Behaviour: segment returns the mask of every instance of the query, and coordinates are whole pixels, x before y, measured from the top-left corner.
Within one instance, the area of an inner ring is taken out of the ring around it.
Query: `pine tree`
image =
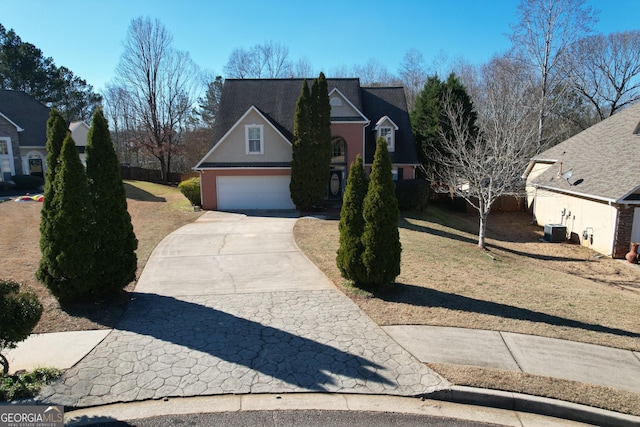
[[[91,234],[94,238],[95,258],[92,274],[95,281],[94,293],[101,294],[121,289],[134,280],[137,263],[136,249],[138,244],[127,208],[126,194],[120,173],[119,163],[111,139],[107,122],[101,110],[97,109],[94,113],[86,147],[87,166],[86,170],[94,215]]]
[[[363,203],[364,231],[362,237],[362,242],[364,249],[362,259],[366,272],[366,276],[362,281],[363,286],[371,288],[378,288],[393,282],[400,273],[401,249],[398,227],[399,212],[392,172],[392,167],[387,148],[387,142],[382,138],[378,138],[377,145],[371,172],[368,190]]]
[[[80,160],[77,149],[71,135],[67,134],[62,146],[59,163],[53,184],[54,192],[51,202],[51,210],[47,227],[47,237],[42,239],[41,246],[42,256],[37,278],[46,285],[59,300],[72,300],[91,293],[94,280],[91,273],[93,268],[94,252],[93,238],[89,233],[91,229],[89,225],[92,216],[87,180],[84,167]]]
[[[311,98],[306,78],[302,85],[301,94],[297,101],[294,122],[294,133],[293,138],[290,191],[293,202],[300,209],[309,209],[314,205],[308,190],[308,185],[312,172],[313,156],[311,144],[311,132],[310,125],[311,121],[310,114],[310,108]]]
[[[363,247],[361,238],[364,230],[363,203],[367,192],[368,184],[363,165],[362,157],[358,155],[355,162],[351,166],[344,195],[340,216],[339,228],[340,234],[340,244],[337,254],[336,262],[341,273],[344,278],[352,280],[357,284],[366,278],[362,261]]]

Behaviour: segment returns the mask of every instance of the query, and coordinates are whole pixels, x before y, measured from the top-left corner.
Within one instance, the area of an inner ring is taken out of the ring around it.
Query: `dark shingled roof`
[[[0,112],[25,131],[19,133],[20,146],[46,147],[46,123],[49,117],[50,109],[39,102],[23,91],[0,90]]]
[[[301,92],[303,79],[226,79],[223,88],[219,114],[214,131],[213,140],[216,145],[224,136],[253,105],[291,142],[293,138],[293,129],[296,104]],[[417,164],[418,162],[403,87],[391,87],[361,88],[359,78],[343,78],[339,79],[327,79],[329,93],[336,87],[371,123],[366,129],[366,144],[365,163],[372,163],[375,146],[375,136],[373,130],[377,121],[382,117],[389,116],[400,128],[396,134],[396,152],[391,154],[392,162],[396,164]],[[362,117],[332,117],[333,121],[345,121],[362,120]],[[307,79],[310,86],[314,79]]]
[[[532,161],[543,163],[555,163],[531,182],[536,186],[614,202],[638,200],[632,193],[640,193],[640,102],[598,123],[535,157]],[[561,161],[563,172],[573,171],[568,181],[557,177]]]
[[[362,89],[362,97],[364,108],[363,114],[372,121],[365,130],[366,134],[365,141],[365,163],[369,164],[373,162],[376,145],[377,132],[374,131],[376,124],[382,117],[387,116],[400,128],[395,133],[395,151],[389,153],[393,164],[419,164],[413,135],[403,87],[370,87]]]

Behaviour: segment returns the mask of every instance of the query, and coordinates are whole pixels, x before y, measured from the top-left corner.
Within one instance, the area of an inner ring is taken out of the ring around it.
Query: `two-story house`
[[[215,210],[276,209],[294,209],[289,189],[291,167],[294,118],[296,104],[302,88],[303,79],[226,79],[224,86],[214,134],[214,146],[193,169],[200,171],[203,209]],[[371,168],[377,137],[383,137],[387,140],[393,167],[394,179],[414,179],[418,161],[403,87],[361,87],[358,78],[327,79],[331,109],[332,152],[329,198],[339,200],[343,194],[349,167],[358,154],[362,155],[366,167]]]

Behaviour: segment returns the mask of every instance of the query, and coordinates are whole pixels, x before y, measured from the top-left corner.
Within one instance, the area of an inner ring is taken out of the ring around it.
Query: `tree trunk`
[[[483,208],[480,212],[479,217],[479,223],[478,242],[478,246],[481,250],[486,248],[485,240],[486,232],[486,227],[488,215],[489,212]]]

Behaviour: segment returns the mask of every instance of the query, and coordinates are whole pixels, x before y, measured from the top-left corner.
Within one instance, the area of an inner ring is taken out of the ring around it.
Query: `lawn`
[[[2,260],[1,279],[11,279],[22,283],[21,289],[30,290],[37,295],[44,308],[43,314],[34,332],[38,333],[93,329],[113,328],[130,299],[130,292],[135,288],[135,281],[128,285],[123,292],[106,299],[70,304],[62,307],[46,288],[36,280],[35,275],[40,259],[39,240],[39,230],[41,203],[35,202],[26,202],[18,203],[10,201],[0,204],[0,260]],[[174,187],[139,181],[125,181],[128,207],[135,233],[139,243],[137,252],[138,264],[136,278],[140,275],[145,264],[156,245],[169,233],[199,217],[201,213],[194,212],[188,200]]]
[[[339,240],[338,221],[302,217],[296,224],[294,231],[297,244],[309,258],[379,325],[419,324],[485,329],[551,337],[640,351],[640,267],[602,256],[584,247],[572,244],[540,242],[543,235],[541,228],[531,224],[531,216],[525,213],[498,213],[489,215],[488,252],[477,248],[477,215],[456,213],[431,204],[425,213],[405,213],[400,220],[400,238],[403,246],[401,272],[396,283],[375,294],[361,291],[342,279],[334,261]],[[503,370],[443,364],[428,365],[454,384],[503,390],[548,397],[640,416],[640,395],[600,386]]]

